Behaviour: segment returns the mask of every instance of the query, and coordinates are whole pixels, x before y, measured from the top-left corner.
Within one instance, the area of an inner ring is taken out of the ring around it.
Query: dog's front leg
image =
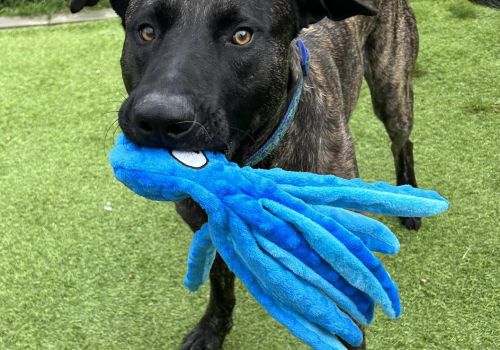
[[[211,288],[209,302],[204,315],[195,327],[184,339],[181,346],[181,350],[215,350],[220,349],[226,336],[229,332],[232,326],[232,313],[235,305],[234,284],[235,277],[218,254],[210,273],[210,282]],[[195,233],[207,220],[206,213],[193,201],[190,199],[177,203],[176,208],[178,212],[181,216]]]

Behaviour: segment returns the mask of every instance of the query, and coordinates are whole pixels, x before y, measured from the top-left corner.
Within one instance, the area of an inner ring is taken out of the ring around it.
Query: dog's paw
[[[230,322],[223,326],[220,325],[220,322],[208,322],[202,320],[183,340],[180,350],[217,350],[222,349],[222,345],[226,336],[229,332],[232,324]]]
[[[422,224],[422,220],[421,218],[413,217],[401,217],[400,220],[403,225],[409,230],[418,230],[420,229]]]

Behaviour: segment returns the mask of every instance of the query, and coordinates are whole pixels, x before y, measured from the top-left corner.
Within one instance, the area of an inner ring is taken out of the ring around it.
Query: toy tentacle
[[[190,291],[194,292],[198,290],[200,286],[204,284],[207,280],[212,266],[216,256],[216,250],[213,244],[210,236],[208,223],[206,223],[195,233],[191,244],[188,258],[187,271],[184,284]]]
[[[233,229],[230,233],[234,245],[234,249],[249,269],[257,278],[263,288],[268,291],[270,295],[282,305],[289,308],[311,322],[321,325],[325,330],[338,335],[354,346],[359,345],[362,341],[362,333],[352,320],[345,314],[328,298],[317,288],[309,284],[305,283],[294,274],[287,270],[261,250],[248,228],[238,217],[231,215]],[[244,224],[245,230],[235,230],[236,226],[241,228]]]
[[[114,170],[116,178],[137,194],[151,200],[160,201],[177,201],[191,196],[206,212],[216,220],[221,221],[225,221],[225,216],[224,206],[219,198],[211,191],[198,183],[187,178],[152,172],[145,172],[141,170],[130,169],[117,166]]]
[[[369,322],[363,314],[357,309],[357,305],[343,293],[329,283],[308,266],[306,265],[294,256],[259,234],[255,233],[256,240],[260,247],[269,255],[275,259],[285,268],[289,270],[300,278],[321,290],[336,303],[346,312],[357,321],[363,325],[367,325]]]
[[[320,276],[336,289],[340,291],[357,306],[357,310],[362,314],[367,322],[371,322],[374,315],[374,301],[366,294],[352,286],[345,278],[338,274],[332,266],[319,255],[293,226],[281,217],[275,215],[264,208],[260,202],[243,194],[225,197],[224,202],[237,213],[242,220],[255,231],[285,251],[291,254]],[[339,303],[341,307],[345,306]]]
[[[312,208],[308,208],[302,214],[321,226],[337,238],[347,249],[368,268],[377,279],[385,291],[392,303],[392,308],[395,312],[395,316],[388,314],[392,317],[401,315],[401,308],[398,289],[396,285],[392,280],[390,276],[381,263],[368,249],[357,236],[353,235],[334,219],[323,215]]]
[[[372,251],[388,254],[398,254],[400,246],[398,239],[384,224],[365,215],[348,210],[324,205],[315,205],[314,209],[324,215],[335,220],[346,229],[361,239],[366,246]]]
[[[384,310],[388,316],[395,317],[399,313],[393,307],[393,301],[386,292],[383,285],[379,281],[372,271],[366,266],[343,244],[333,235],[320,225],[316,223],[309,218],[299,214],[293,210],[271,200],[262,200],[266,208],[270,211],[288,221],[301,231],[304,237],[315,250],[350,283],[358,289],[364,292],[374,299]],[[383,268],[379,263],[376,270]],[[361,242],[357,248],[363,248]]]
[[[392,216],[413,217],[431,216],[442,212],[448,208],[448,203],[442,197],[439,199],[422,196],[418,196],[418,192],[409,193],[405,191],[398,193],[391,191],[384,191],[385,185],[381,189],[376,186],[372,188],[360,187],[340,187],[326,188],[306,186],[301,188],[290,185],[282,185],[280,188],[291,195],[302,199],[304,202],[316,205],[328,205],[345,208]]]
[[[289,309],[285,312],[289,314],[287,317],[286,322],[291,323],[295,326],[296,330],[287,326],[285,322],[281,322],[288,328],[291,329],[291,333],[311,346],[315,350],[347,350],[345,346],[339,341],[337,337],[314,324],[308,321],[298,314]],[[306,340],[306,338],[312,338],[312,340]],[[300,334],[297,332],[300,331]]]
[[[370,189],[377,188],[379,191],[395,193],[405,193],[421,197],[433,198],[439,200],[444,200],[441,196],[434,191],[415,188],[409,185],[399,186],[394,186],[382,181],[370,183],[364,181],[358,178],[350,179],[346,179],[333,175],[329,175],[309,173],[289,171],[277,168],[268,170],[260,169],[251,169],[250,173],[254,173],[272,180],[279,185],[293,185],[299,187],[306,187],[304,186],[325,188],[330,187],[338,187],[359,188]],[[245,168],[247,173],[249,169]]]
[[[415,188],[409,185],[401,186],[393,186],[383,182],[367,183],[359,179],[348,180],[332,175],[320,175],[308,173],[291,172],[280,169],[263,170],[255,169],[251,172],[245,167],[246,176],[259,176],[276,181],[280,189],[311,204],[322,205],[329,205],[387,215],[411,217],[412,216],[431,216],[442,212],[448,208],[448,202],[436,192]]]
[[[279,322],[289,329],[291,333],[317,350],[347,350],[334,335],[326,332],[317,326],[306,320],[289,309],[275,302],[271,296],[260,286],[256,278],[245,263],[241,259],[234,250],[233,244],[223,232],[228,232],[226,227],[217,227],[209,228],[212,240],[216,246],[219,253],[228,266],[238,277],[244,284],[249,291],[262,307]]]

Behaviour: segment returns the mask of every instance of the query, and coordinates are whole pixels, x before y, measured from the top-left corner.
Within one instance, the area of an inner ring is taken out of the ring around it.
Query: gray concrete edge
[[[60,14],[52,16],[22,17],[0,17],[0,29],[19,28],[23,27],[44,26],[93,21],[115,18],[118,17],[112,9],[104,9],[104,10],[86,11],[75,14]]]

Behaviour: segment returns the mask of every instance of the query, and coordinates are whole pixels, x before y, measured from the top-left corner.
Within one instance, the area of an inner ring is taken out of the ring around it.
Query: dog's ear
[[[299,21],[299,26],[302,28],[317,22],[325,17],[327,17],[333,20],[342,20],[352,16],[359,15],[373,16],[377,14],[377,9],[374,0],[293,0],[295,5]]]
[[[70,9],[72,13],[76,13],[80,11],[87,6],[93,6],[97,4],[100,0],[71,0]],[[123,20],[130,0],[110,0],[111,5],[113,9]]]

